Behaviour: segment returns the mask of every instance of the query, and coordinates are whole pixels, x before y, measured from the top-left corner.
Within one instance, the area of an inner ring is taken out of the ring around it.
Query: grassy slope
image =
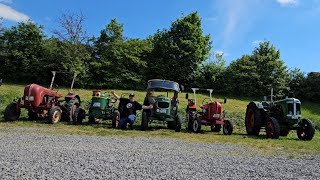
[[[1,122],[0,127],[40,127],[42,131],[48,133],[71,134],[102,135],[101,136],[113,135],[120,136],[144,136],[148,137],[155,136],[175,138],[193,142],[212,143],[227,143],[247,145],[269,152],[278,151],[278,152],[283,151],[288,152],[293,155],[310,154],[320,154],[320,135],[318,131],[313,141],[305,142],[297,140],[295,132],[291,132],[288,137],[281,137],[280,140],[275,140],[265,139],[264,136],[252,137],[245,135],[244,122],[245,109],[250,99],[230,98],[223,108],[228,111],[227,116],[232,120],[235,125],[235,133],[231,136],[224,136],[219,134],[213,135],[213,133],[209,132],[209,126],[203,129],[208,132],[201,134],[196,134],[184,132],[182,133],[174,133],[170,130],[163,129],[161,125],[157,124],[154,124],[152,130],[147,132],[135,131],[122,131],[111,129],[106,130],[106,127],[110,127],[109,121],[101,125],[89,126],[85,125],[79,126],[71,126],[62,124],[54,125],[46,124],[42,122],[32,123],[34,122],[19,122],[11,123]],[[5,106],[13,100],[13,99],[22,95],[24,86],[19,85],[5,85],[0,88],[0,96],[2,100],[0,107],[0,119],[2,119]],[[307,102],[303,102],[303,114],[305,118],[310,118],[320,127],[320,105],[318,104]],[[90,101],[91,90],[85,90],[81,89],[75,92],[81,95],[82,101]],[[118,90],[117,94],[135,92],[138,102],[142,102],[146,92],[140,91],[122,91]],[[184,115],[184,110],[186,106],[187,102],[184,98],[185,94],[183,92],[180,96],[180,110]],[[200,105],[205,95],[198,95],[197,98]],[[23,111],[21,117],[22,121],[27,119],[26,111]],[[63,94],[67,93],[67,89],[61,89],[57,92]],[[140,119],[138,119],[136,125],[136,129],[139,129]],[[221,101],[222,101],[222,97],[213,97]],[[0,131],[5,131],[6,128],[2,128]]]

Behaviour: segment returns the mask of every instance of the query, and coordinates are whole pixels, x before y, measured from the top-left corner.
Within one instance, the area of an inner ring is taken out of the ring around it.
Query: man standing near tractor
[[[135,122],[136,118],[136,112],[137,110],[148,109],[152,109],[153,107],[153,105],[146,106],[141,104],[135,100],[135,96],[133,93],[129,94],[129,99],[127,98],[123,98],[118,95],[113,91],[111,91],[111,93],[114,97],[116,99],[120,101],[119,103],[120,119],[119,123],[117,127],[118,129],[122,129],[126,128],[128,122],[130,126],[130,129],[133,129],[133,123]]]

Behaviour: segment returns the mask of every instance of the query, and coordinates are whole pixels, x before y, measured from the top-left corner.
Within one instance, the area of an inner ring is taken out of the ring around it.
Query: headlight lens
[[[109,103],[109,107],[112,107],[113,105],[113,103]]]
[[[25,100],[30,101],[34,101],[34,96],[25,96]]]

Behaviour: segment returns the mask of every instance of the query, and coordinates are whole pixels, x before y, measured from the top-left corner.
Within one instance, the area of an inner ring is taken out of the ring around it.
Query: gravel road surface
[[[189,143],[170,139],[154,138],[124,138],[56,135],[50,135],[21,132],[0,132],[0,179],[315,179],[320,178],[320,156],[314,156],[306,158],[298,158],[272,157],[264,156],[249,148],[236,145],[210,144],[205,144]]]

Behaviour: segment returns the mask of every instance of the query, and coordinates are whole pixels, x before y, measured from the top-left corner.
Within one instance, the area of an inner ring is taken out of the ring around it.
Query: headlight
[[[297,111],[296,114],[299,115],[300,115],[300,111]]]
[[[109,107],[112,107],[113,105],[113,103],[109,103]]]
[[[156,112],[160,112],[160,110],[158,109],[156,109]]]
[[[206,113],[206,110],[204,109],[202,109],[202,113]]]
[[[175,107],[173,107],[173,111],[176,111],[177,108]]]
[[[25,96],[25,100],[30,101],[34,101],[34,96]]]

